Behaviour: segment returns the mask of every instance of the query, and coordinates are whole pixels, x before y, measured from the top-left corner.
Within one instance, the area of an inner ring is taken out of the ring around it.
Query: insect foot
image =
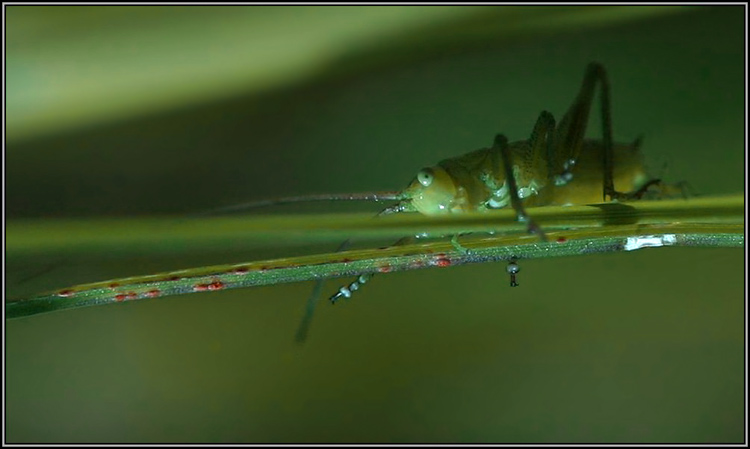
[[[662,185],[662,181],[659,179],[653,179],[649,181],[636,191],[628,193],[624,193],[613,191],[608,192],[611,199],[616,200],[622,200],[626,201],[631,200],[636,200],[640,199],[646,194],[650,187],[654,186],[658,189],[660,189]]]
[[[354,291],[356,291],[372,277],[372,274],[361,274],[358,278],[347,286],[342,286],[336,294],[332,295],[329,299],[331,304],[335,304],[339,299],[344,298],[349,299],[352,295]]]
[[[516,262],[516,258],[511,258],[505,270],[510,274],[510,287],[516,287],[520,285],[516,281],[516,275],[520,270],[520,268]]]
[[[456,234],[457,235],[453,235],[450,242],[453,247],[463,255],[467,255],[471,254],[471,250],[470,250],[459,243],[458,238],[460,237]]]

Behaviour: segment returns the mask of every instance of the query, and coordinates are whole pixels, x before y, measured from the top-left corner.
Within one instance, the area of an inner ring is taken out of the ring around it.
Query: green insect
[[[540,113],[528,139],[510,143],[504,134],[497,134],[491,146],[439,162],[434,166],[422,169],[402,192],[388,192],[303,196],[248,203],[224,209],[236,209],[294,202],[329,200],[398,200],[397,204],[383,209],[379,215],[408,212],[417,212],[427,215],[469,213],[512,207],[519,221],[526,223],[527,231],[546,241],[545,233],[526,211],[537,206],[592,204],[605,201],[625,201],[639,199],[647,194],[660,197],[673,195],[682,192],[682,185],[666,185],[647,175],[640,149],[640,138],[629,144],[614,143],[612,137],[609,82],[604,67],[598,63],[590,63],[586,69],[581,87],[572,104],[558,123],[548,110]],[[597,85],[599,89],[601,113],[602,140],[584,139]],[[371,278],[370,274],[362,274],[349,284],[342,287],[329,298],[333,304],[341,298],[348,298]],[[299,341],[304,340],[323,281],[319,281],[315,287],[297,337]],[[508,266],[512,286],[517,286],[516,275],[519,270],[516,261],[511,261]],[[409,236],[396,244],[409,241]],[[338,249],[343,250],[348,242]]]

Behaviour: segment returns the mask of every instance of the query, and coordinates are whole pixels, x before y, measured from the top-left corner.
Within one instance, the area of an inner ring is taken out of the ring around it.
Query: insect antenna
[[[399,201],[405,198],[402,192],[396,191],[383,191],[379,192],[370,192],[302,195],[258,200],[226,206],[201,212],[193,215],[193,217],[198,217],[222,214],[286,204],[322,201]],[[324,280],[320,279],[316,283],[308,299],[304,315],[295,334],[295,341],[300,344],[306,341],[314,313],[321,291]],[[396,205],[383,210],[377,215],[383,215],[402,211],[404,206]],[[350,240],[345,240],[335,252],[345,251],[350,245]],[[357,287],[352,287],[355,291]]]
[[[404,198],[402,192],[393,191],[377,192],[344,193],[334,194],[318,194],[283,197],[259,200],[227,206],[205,211],[196,215],[200,216],[227,213],[293,203],[301,203],[321,201],[371,201],[378,202],[383,201],[400,200]]]

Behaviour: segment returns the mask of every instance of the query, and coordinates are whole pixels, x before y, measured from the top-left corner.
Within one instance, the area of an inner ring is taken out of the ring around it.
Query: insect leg
[[[300,322],[296,333],[295,334],[295,342],[301,344],[306,341],[307,337],[314,313],[322,288],[324,280],[320,279],[317,280],[309,298],[308,299],[306,305],[305,314]]]
[[[508,263],[506,270],[509,274],[510,278],[510,286],[515,287],[519,286],[516,280],[516,275],[520,270],[515,257],[512,257]]]
[[[553,154],[554,148],[555,128],[556,124],[553,115],[547,111],[542,111],[539,116],[536,122],[529,140],[530,148],[530,153],[528,157],[531,167],[534,173],[544,173],[546,170],[546,178],[550,179],[557,174],[553,162],[555,159]]]
[[[330,304],[335,304],[340,298],[350,298],[355,291],[359,290],[362,286],[364,284],[372,278],[373,274],[371,273],[364,273],[357,276],[357,278],[348,285],[340,287],[338,291],[329,298]],[[412,237],[403,237],[396,242],[391,246],[397,246],[406,244],[412,242],[414,238]]]
[[[554,147],[548,154],[549,177],[555,177],[563,174],[576,163],[580,154],[587,126],[594,93],[597,83],[601,85],[601,97],[604,157],[604,190],[605,200],[612,183],[612,145],[611,120],[609,98],[609,87],[604,69],[599,63],[589,63],[579,92],[573,103],[565,114],[555,130]]]
[[[546,235],[542,230],[527,214],[519,197],[517,183],[513,171],[510,153],[507,138],[501,134],[497,134],[493,144],[493,149],[499,152],[502,158],[505,175],[509,188],[509,193],[511,200],[511,204],[517,215],[518,220],[527,224],[528,232],[539,236],[542,241],[546,241]]]
[[[344,298],[350,298],[355,291],[356,291],[372,277],[372,274],[368,273],[364,273],[359,275],[356,279],[347,286],[346,285],[339,288],[339,291],[333,295],[329,299],[331,304],[335,304],[339,299]]]
[[[556,132],[554,158],[552,162],[553,172],[562,172],[576,163],[581,150],[596,86],[599,85],[602,129],[602,139],[604,148],[603,165],[603,199],[629,199],[640,198],[650,186],[660,183],[658,179],[651,180],[638,190],[630,193],[624,193],[615,191],[613,177],[613,145],[611,115],[610,92],[608,80],[604,67],[598,63],[590,63],[587,68],[581,88],[576,99],[564,116]]]
[[[305,342],[307,337],[314,313],[318,301],[320,296],[324,279],[318,279],[316,282],[306,304],[305,314],[302,319],[295,334],[295,341],[301,344]],[[350,240],[346,240],[339,246],[335,252],[340,252],[345,250],[349,247],[351,242]]]
[[[367,273],[358,275],[356,280],[351,283],[347,286],[342,286],[337,293],[328,298],[333,305],[341,298],[350,298],[353,292],[357,290],[372,277],[372,274],[365,274]],[[393,206],[390,206],[380,211],[377,216],[389,215],[391,214],[404,212],[407,209],[404,202],[401,202]],[[410,237],[405,237],[397,241],[393,246],[402,245],[412,240]]]
[[[451,238],[450,242],[453,247],[458,251],[463,254],[469,254],[471,251],[467,248],[464,247],[459,241],[460,234],[454,234]]]

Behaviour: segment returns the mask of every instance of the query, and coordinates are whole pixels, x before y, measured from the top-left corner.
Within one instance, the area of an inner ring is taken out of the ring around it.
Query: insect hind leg
[[[615,189],[614,182],[614,152],[613,147],[610,90],[608,79],[604,67],[598,63],[589,63],[580,95],[578,101],[582,102],[582,106],[588,109],[592,100],[594,88],[598,81],[600,92],[600,98],[602,133],[604,148],[603,169],[603,200],[608,197],[612,200],[629,200],[642,198],[651,186],[661,184],[661,179],[651,179],[638,189],[632,192],[620,192]],[[635,147],[640,147],[643,137],[639,137],[634,143]]]
[[[673,183],[658,182],[653,184],[656,188],[650,188],[648,191],[644,192],[644,196],[649,199],[657,199],[655,200],[674,198],[680,198],[687,199],[693,197],[700,196],[689,182],[683,180]],[[672,158],[668,155],[661,155],[659,163],[660,167],[655,177],[661,180],[666,177],[672,163]],[[638,150],[642,142],[642,137],[640,137],[631,145]]]
[[[563,164],[567,161],[576,161],[581,150],[595,91],[599,87],[599,96],[603,147],[603,199],[620,200],[637,199],[644,195],[645,189],[641,188],[633,192],[620,192],[615,189],[613,172],[614,156],[612,132],[612,124],[609,81],[604,67],[600,63],[592,62],[587,67],[579,93],[575,100],[561,121],[556,133],[555,144],[556,165]],[[658,184],[658,180],[650,180],[651,185]]]
[[[687,181],[681,181],[669,184],[665,183],[660,180],[651,180],[636,192],[641,192],[642,190],[641,196],[652,200],[657,200],[678,198],[687,199],[693,197],[700,196]]]

